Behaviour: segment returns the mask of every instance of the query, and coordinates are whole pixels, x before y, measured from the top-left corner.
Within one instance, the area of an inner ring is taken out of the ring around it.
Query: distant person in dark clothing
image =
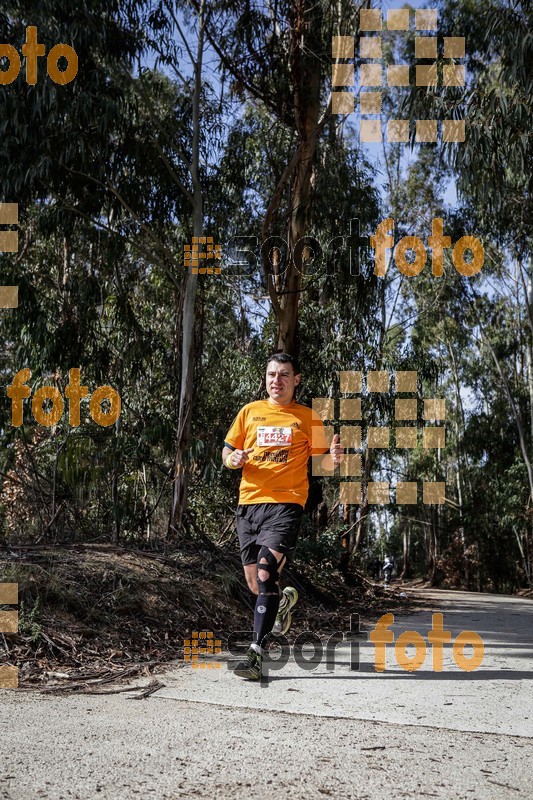
[[[380,576],[381,564],[380,560],[377,558],[375,558],[370,561],[369,566],[369,571],[371,576],[374,581],[379,581]]]

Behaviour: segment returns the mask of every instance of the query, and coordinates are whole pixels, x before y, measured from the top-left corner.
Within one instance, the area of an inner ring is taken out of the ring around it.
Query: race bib
[[[290,446],[292,442],[292,427],[281,427],[259,426],[257,429],[257,446],[263,447],[275,445]]]

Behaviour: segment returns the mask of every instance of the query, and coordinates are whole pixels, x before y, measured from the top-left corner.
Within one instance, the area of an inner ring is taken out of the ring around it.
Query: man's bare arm
[[[225,466],[231,469],[239,469],[250,459],[248,454],[252,452],[254,448],[249,448],[245,450],[235,449],[233,450],[225,445],[222,452],[222,461]]]
[[[324,455],[323,459],[321,461],[321,467],[327,471],[333,471],[335,467],[344,459],[344,451],[340,444],[340,438],[339,434],[335,434],[333,438],[332,444],[328,453]]]

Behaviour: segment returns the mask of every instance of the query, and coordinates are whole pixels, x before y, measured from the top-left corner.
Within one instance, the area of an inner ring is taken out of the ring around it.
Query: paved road
[[[196,670],[179,663],[161,678],[166,687],[145,701],[136,701],[126,695],[55,697],[16,691],[1,691],[2,756],[0,763],[0,797],[12,800],[79,798],[121,800],[141,795],[166,800],[185,797],[245,798],[272,790],[287,798],[331,797],[377,800],[389,795],[404,798],[434,797],[444,800],[501,800],[533,797],[533,602],[515,598],[453,592],[424,592],[427,610],[397,617],[392,629],[396,641],[386,647],[386,671],[375,672],[373,644],[360,637],[360,670],[350,670],[350,645],[338,646],[336,668],[330,672],[323,663],[312,663],[313,670],[302,671],[292,659],[263,687],[234,678],[224,661],[219,668]],[[452,657],[451,644],[444,647],[443,672],[433,672],[430,646],[421,669],[410,674],[398,665],[394,645],[403,630],[417,631],[427,640],[432,612],[440,612],[454,640],[463,629],[478,632],[484,643],[483,663],[473,672],[460,671]]]

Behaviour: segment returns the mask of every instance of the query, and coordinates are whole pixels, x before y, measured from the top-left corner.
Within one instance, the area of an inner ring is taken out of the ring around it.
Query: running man
[[[307,465],[310,456],[322,455],[322,467],[330,471],[344,458],[338,435],[334,435],[332,446],[328,445],[322,421],[311,409],[294,401],[295,390],[301,379],[297,358],[284,353],[276,353],[268,359],[266,371],[266,390],[269,398],[247,404],[238,413],[225,439],[222,454],[223,464],[230,469],[242,469],[236,524],[244,572],[248,587],[257,597],[254,614],[254,640],[246,654],[245,660],[239,663],[234,671],[237,676],[254,680],[261,679],[262,644],[273,629],[277,635],[287,633],[291,623],[291,609],[299,598],[295,587],[285,587],[280,600],[278,583],[281,571],[295,548],[300,523],[308,493]]]

